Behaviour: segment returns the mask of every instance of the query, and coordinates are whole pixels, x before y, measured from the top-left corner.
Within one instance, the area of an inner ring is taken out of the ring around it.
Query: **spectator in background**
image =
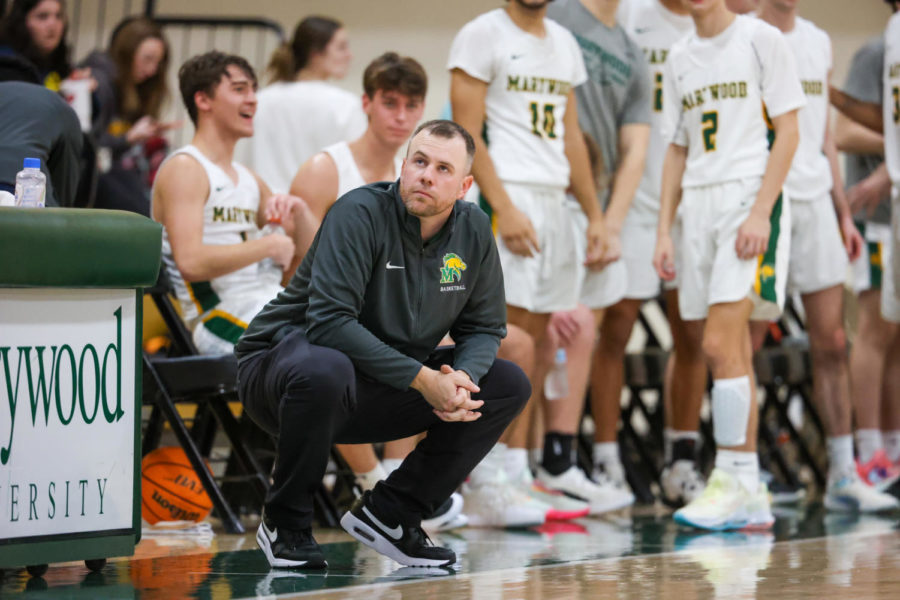
[[[341,79],[346,75],[351,58],[346,31],[340,22],[326,17],[311,16],[304,19],[297,25],[290,43],[286,43],[273,54],[268,69],[272,84],[261,91],[258,98],[258,110],[255,121],[256,134],[252,139],[252,166],[277,194],[287,192],[300,165],[323,148],[337,142],[354,140],[363,134],[367,125],[366,118],[360,107],[360,98],[327,82],[331,79]]]
[[[101,174],[99,179],[95,207],[122,209],[149,216],[149,194],[156,171],[168,151],[168,146],[162,135],[172,124],[159,122],[160,113],[169,93],[166,78],[170,50],[160,27],[149,19],[138,17],[125,19],[113,31],[108,50],[94,52],[85,59],[83,66],[88,67],[97,84],[93,95],[92,134],[97,144]]]
[[[16,174],[23,166],[23,159],[27,157],[41,158],[41,170],[47,177],[45,206],[74,206],[78,184],[83,136],[75,113],[59,95],[42,87],[40,76],[31,64],[19,57],[0,55],[0,190],[13,193]]]
[[[73,72],[69,59],[69,48],[65,41],[67,26],[64,0],[14,0],[9,13],[0,26],[0,55],[18,55],[36,66],[45,87],[58,92],[62,81],[70,76],[77,77],[88,75],[82,72]]]

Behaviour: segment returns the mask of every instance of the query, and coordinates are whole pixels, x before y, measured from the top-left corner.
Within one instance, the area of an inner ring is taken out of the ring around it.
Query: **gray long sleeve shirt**
[[[347,355],[360,373],[399,389],[407,389],[445,333],[450,333],[456,343],[453,368],[467,372],[476,384],[491,366],[505,333],[506,312],[502,273],[488,217],[475,205],[457,200],[446,224],[432,239],[422,241],[419,219],[408,213],[398,193],[398,184],[384,182],[361,187],[340,198],[327,214],[313,244],[288,286],[255,317],[234,349],[239,361],[269,348],[295,330],[303,330],[311,343],[336,349]]]

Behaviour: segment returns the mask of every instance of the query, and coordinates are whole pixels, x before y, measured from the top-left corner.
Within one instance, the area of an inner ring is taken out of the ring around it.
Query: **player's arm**
[[[618,143],[619,163],[616,167],[610,199],[606,212],[606,218],[607,226],[611,233],[619,233],[629,210],[643,173],[647,148],[650,134],[650,125],[643,123],[629,123],[620,127],[618,131]]]
[[[175,263],[186,281],[206,281],[235,271],[269,257],[277,261],[287,261],[293,254],[295,244],[286,236],[270,236],[237,244],[219,245],[203,244],[203,211],[209,192],[208,179],[201,165],[192,156],[178,155],[168,160],[160,169],[155,182],[153,196],[153,217],[166,228]]]
[[[451,81],[450,94],[453,119],[470,133],[475,141],[476,151],[472,168],[472,172],[482,194],[487,200],[496,216],[498,232],[510,251],[523,256],[532,256],[534,252],[540,251],[536,232],[529,218],[514,206],[497,174],[486,145],[481,135],[486,113],[485,101],[488,88],[487,83],[468,74],[457,67],[451,71]]]
[[[574,88],[569,90],[566,110],[564,116],[564,145],[566,157],[570,166],[570,185],[572,192],[588,219],[586,265],[599,268],[618,259],[620,254],[620,246],[607,247],[607,234],[605,228],[605,219],[600,208],[592,174],[588,152],[578,121],[577,103]]]
[[[854,121],[861,124],[875,132],[883,133],[883,117],[881,104],[860,101],[830,85],[829,87],[829,96],[831,104],[834,108]]]
[[[286,277],[294,272],[311,245],[321,221],[313,214],[305,200],[300,197],[290,194],[273,194],[268,186],[258,175],[254,174],[260,190],[260,206],[257,217],[260,227],[270,220],[279,220],[286,234],[294,243],[293,257],[289,263],[284,263]]]
[[[825,122],[825,136],[823,144],[823,152],[828,160],[832,178],[832,185],[831,196],[847,253],[851,261],[855,260],[861,251],[863,240],[853,221],[853,216],[844,189],[844,183],[841,175],[837,152],[828,117],[826,113]],[[830,71],[828,75],[830,81]]]
[[[884,136],[860,124],[839,112],[835,118],[834,139],[837,148],[840,152],[868,155],[884,155]]]
[[[331,156],[324,152],[320,152],[309,159],[301,166],[295,175],[290,187],[290,194],[304,199],[314,215],[321,221],[337,199],[339,184],[339,177],[337,168]]]
[[[764,253],[766,249],[770,232],[770,215],[781,191],[799,141],[798,108],[781,114],[771,119],[775,135],[775,140],[770,151],[761,185],[749,215],[739,229],[735,247],[738,257],[742,259],[749,259]]]
[[[687,161],[687,147],[670,142],[664,159],[660,195],[660,208],[657,232],[657,239],[653,262],[658,275],[665,280],[671,280],[675,277],[674,260],[674,249],[671,237],[671,229],[682,194],[682,188],[681,184]]]

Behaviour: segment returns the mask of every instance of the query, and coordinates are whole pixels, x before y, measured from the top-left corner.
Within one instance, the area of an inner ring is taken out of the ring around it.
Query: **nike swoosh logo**
[[[362,510],[371,521],[394,540],[399,540],[403,535],[402,527],[399,525],[393,528],[390,528],[385,525],[371,513],[365,505],[363,505]]]
[[[392,265],[390,261],[388,261],[386,265],[386,269],[405,269],[405,266]]]
[[[265,523],[266,522],[262,522],[262,526],[264,531],[270,542],[270,543],[274,543],[277,539],[277,528],[273,531],[269,530]]]
[[[225,189],[226,186],[219,186],[214,190],[217,192],[219,192]]]
[[[651,28],[649,27],[643,27],[639,28],[635,28],[635,33],[639,34],[647,32],[651,30]]]
[[[511,55],[511,60],[516,60],[521,58],[525,55],[523,54],[513,54],[515,55]]]

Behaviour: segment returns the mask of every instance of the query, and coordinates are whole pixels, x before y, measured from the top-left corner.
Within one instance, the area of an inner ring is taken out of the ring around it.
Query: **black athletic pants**
[[[350,359],[339,351],[309,343],[304,334],[296,332],[285,337],[271,350],[249,357],[238,366],[239,394],[247,413],[261,427],[278,438],[273,484],[265,502],[266,515],[277,525],[296,530],[312,525],[312,496],[323,478],[332,444],[386,442],[427,431],[427,435],[396,471],[373,489],[372,501],[384,520],[413,526],[447,499],[498,440],[503,431],[524,406],[530,395],[530,386],[524,373],[515,364],[498,358],[479,384],[482,391],[473,398],[485,400],[479,420],[466,423],[441,422],[425,399],[415,390],[401,391],[356,373]],[[452,363],[453,348],[437,350],[425,363],[433,368]]]

